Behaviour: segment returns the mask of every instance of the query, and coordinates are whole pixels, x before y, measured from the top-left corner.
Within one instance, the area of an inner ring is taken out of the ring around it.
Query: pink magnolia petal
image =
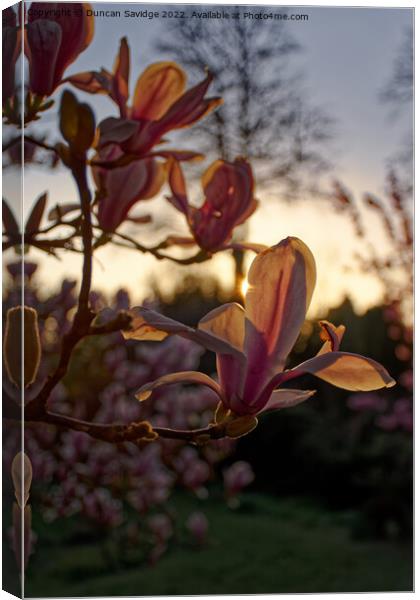
[[[256,201],[253,196],[254,184],[252,169],[248,162],[242,158],[236,158],[234,162],[218,160],[211,165],[202,176],[202,185],[205,197],[205,203],[191,215],[191,227],[198,244],[203,248],[210,251],[217,251],[231,239],[234,228],[248,218],[256,208]]]
[[[180,163],[176,160],[171,160],[169,164],[168,182],[172,192],[172,196],[167,198],[175,208],[184,213],[188,218],[190,211],[190,207],[189,205],[185,180]]]
[[[238,357],[230,354],[222,353],[217,353],[217,370],[221,387],[230,404],[235,396],[240,396],[241,394],[246,362],[245,356],[242,354],[245,329],[245,323],[244,310],[242,306],[236,303],[228,303],[212,311],[201,320],[198,325],[199,329],[227,342],[241,353]]]
[[[125,112],[129,91],[128,91],[130,68],[130,50],[127,42],[127,38],[123,37],[120,41],[120,48],[114,65],[113,74],[113,95],[115,100],[123,113]]]
[[[315,394],[317,390],[307,390],[285,389],[281,389],[273,392],[268,402],[260,412],[264,412],[272,410],[287,408],[295,406],[303,402]]]
[[[165,181],[167,171],[166,164],[151,158],[146,158],[134,161],[124,166],[111,169],[94,166],[92,172],[97,187],[103,191],[98,203],[98,223],[105,231],[114,231],[126,218],[129,211],[138,201],[150,199],[157,195]],[[124,155],[117,145],[113,144],[101,149],[97,155],[98,161],[115,162]]]
[[[244,356],[241,358],[226,354],[218,354],[216,359],[217,369],[220,385],[226,400],[225,406],[237,414],[246,414],[249,412],[248,408],[241,400],[246,369],[246,360]]]
[[[200,321],[198,325],[198,329],[211,334],[222,340],[226,341],[232,346],[242,352],[245,332],[245,313],[243,307],[237,303],[227,303],[211,311],[204,317]]]
[[[137,121],[112,117],[108,117],[99,123],[99,129],[100,135],[98,147],[102,147],[110,143],[115,143],[119,144],[125,142],[137,133],[139,126]]]
[[[211,110],[221,103],[221,99],[217,98],[213,98],[203,99],[213,78],[209,72],[204,80],[199,83],[180,96],[170,107],[164,115],[159,120],[160,128],[163,134],[172,129],[186,127],[204,116]]]
[[[258,332],[262,333],[265,342],[268,356],[277,358],[276,362],[284,363],[298,336],[306,314],[313,292],[316,277],[314,257],[308,247],[300,239],[290,237],[282,240],[279,244],[260,253],[253,261],[248,276],[249,285],[245,301],[246,317]],[[246,347],[251,356],[254,350],[253,345],[254,339],[253,328],[249,328],[246,335]]]
[[[283,370],[286,359],[298,336],[310,302],[315,284],[316,274],[314,258],[308,247],[300,239],[290,237],[282,240],[279,244],[260,253],[254,260],[248,274],[249,285],[245,301],[246,324],[245,341],[245,352],[248,358],[248,377],[245,387],[246,403],[254,404],[261,390],[273,374]]]
[[[164,339],[169,335],[184,334],[186,338],[189,334],[194,335],[194,329],[174,320],[164,316],[157,312],[143,307],[135,307],[128,312],[132,316],[131,327],[130,331],[123,331],[122,333],[125,339],[129,339],[149,341],[160,341]]]
[[[235,355],[239,357],[243,356],[241,352],[227,341],[222,340],[209,332],[192,328],[152,310],[142,307],[136,307],[127,312],[132,316],[131,330],[122,332],[125,339],[130,339],[150,341],[160,341],[164,339],[169,335],[179,335],[197,343],[214,352],[218,353]]]
[[[355,354],[340,352],[326,352],[302,363],[293,369],[290,373],[310,373],[322,379],[335,386],[351,391],[369,391],[394,386],[396,382],[389,374],[385,368],[377,362],[371,359]]]
[[[154,390],[160,387],[173,384],[186,383],[190,384],[192,383],[206,386],[213,390],[221,399],[222,395],[220,387],[215,381],[208,376],[202,373],[194,371],[186,371],[184,372],[172,373],[161,377],[154,381],[144,385],[136,392],[135,396],[139,401],[143,401],[149,398]]]
[[[338,351],[344,334],[346,329],[344,325],[336,327],[331,323],[325,320],[318,322],[322,328],[320,336],[324,343],[323,345],[317,354],[318,355],[333,351]]]
[[[62,81],[70,83],[77,88],[88,93],[95,94],[103,94],[108,93],[111,83],[112,76],[106,72],[98,73],[94,71],[90,71],[86,72],[81,72],[68,77]]]

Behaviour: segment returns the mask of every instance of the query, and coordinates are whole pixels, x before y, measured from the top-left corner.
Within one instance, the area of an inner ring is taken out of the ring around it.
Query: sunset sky
[[[391,115],[390,108],[379,101],[379,93],[391,76],[395,58],[414,15],[409,9],[337,8],[299,8],[311,18],[306,22],[288,22],[286,26],[304,49],[295,60],[295,65],[305,73],[307,94],[336,120],[336,133],[329,152],[334,167],[323,182],[339,178],[359,199],[365,191],[381,196],[384,188],[387,161],[399,151],[405,136],[412,126],[412,115],[407,109],[396,117]],[[317,312],[340,301],[344,294],[349,294],[360,311],[374,303],[382,293],[380,286],[374,278],[357,270],[353,255],[361,249],[348,220],[334,213],[329,203],[318,198],[303,197],[291,203],[279,202],[280,197],[267,199],[258,194],[262,206],[250,220],[249,240],[272,245],[288,235],[300,236],[311,248],[317,261],[318,283],[311,311]],[[132,86],[147,63],[172,57],[159,54],[154,50],[154,42],[165,34],[165,22],[161,20],[107,19],[96,19],[95,37],[91,45],[68,70],[67,74],[100,67],[112,68],[120,37],[127,36],[132,49]],[[185,270],[176,268],[168,261],[158,262],[152,257],[139,255],[133,251],[118,250],[109,246],[98,251],[94,266],[94,287],[110,292],[122,286],[128,287],[138,301],[146,296],[151,276],[156,279],[169,291],[176,277],[180,277]],[[28,208],[38,195],[48,189],[51,205],[75,200],[75,190],[69,174],[63,169],[52,171],[36,166],[25,169],[25,203]],[[80,267],[80,257],[65,256],[62,261],[43,257],[39,277],[48,290],[56,287],[63,276],[77,278]],[[143,213],[153,212],[166,224],[164,232],[153,233],[152,242],[162,238],[176,226],[176,233],[188,233],[182,219],[162,197],[143,204]],[[219,254],[205,268],[215,273],[229,285],[232,280],[232,264],[230,256]],[[77,95],[94,106],[99,117],[116,116],[116,109],[107,98],[87,95],[77,91]],[[377,249],[386,254],[386,244],[375,216],[366,214],[372,239]],[[59,135],[55,127],[55,110],[50,110],[29,132],[51,129],[50,140],[57,140]],[[4,176],[4,196],[13,203],[17,202],[16,186],[17,173],[10,170]],[[143,236],[145,226],[137,226],[136,235]],[[38,252],[31,252],[30,259],[38,258]],[[95,4],[95,9],[104,8],[103,4]],[[205,267],[199,265],[195,270],[202,271]]]

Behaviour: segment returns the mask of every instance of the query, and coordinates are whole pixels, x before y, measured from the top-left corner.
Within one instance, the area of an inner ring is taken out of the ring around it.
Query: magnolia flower
[[[29,63],[29,87],[32,92],[41,96],[51,95],[62,81],[64,72],[69,65],[83,52],[92,41],[94,30],[94,17],[87,14],[91,7],[88,3],[66,3],[64,12],[62,3],[40,2],[32,2],[28,14],[28,22],[26,30],[25,50]]]
[[[203,545],[206,539],[208,532],[209,525],[208,520],[204,513],[199,511],[195,511],[189,515],[185,525],[187,529],[193,537],[195,542],[199,545]]]
[[[249,463],[242,461],[237,461],[223,471],[223,478],[226,497],[231,498],[239,494],[243,489],[254,481],[255,477],[254,473]]]
[[[99,149],[92,163],[92,172],[98,191],[98,205],[97,216],[99,224],[105,232],[115,231],[120,224],[127,220],[137,223],[143,223],[151,221],[149,216],[131,217],[127,214],[138,201],[151,199],[157,195],[167,178],[167,160],[168,152],[162,151],[159,155],[166,160],[158,160],[152,156],[141,158],[111,169],[101,165],[111,162],[115,162],[124,157],[124,153],[117,144],[110,144]],[[169,154],[174,155],[180,160],[194,160],[202,156],[195,153],[186,151],[174,151]]]
[[[104,231],[114,231],[123,221],[127,219],[128,213],[134,204],[141,200],[152,199],[159,191],[166,179],[166,163],[159,162],[153,158],[145,158],[114,169],[107,169],[93,166],[92,171],[97,188],[105,192],[99,196],[97,216],[99,224]],[[122,152],[117,145],[111,145],[101,150],[97,156],[102,160],[115,160],[121,156]]]
[[[160,542],[164,542],[172,536],[173,532],[173,527],[171,519],[167,515],[163,514],[157,514],[150,517],[147,521],[149,528]]]
[[[224,246],[231,238],[233,229],[245,221],[255,210],[257,206],[257,202],[253,195],[254,185],[252,171],[248,162],[242,158],[236,158],[233,163],[221,160],[215,161],[202,176],[202,184],[205,200],[200,208],[193,207],[188,202],[186,186],[183,174],[178,161],[172,160],[169,172],[169,182],[173,196],[167,199],[179,210],[185,214],[188,224],[196,242],[203,249],[214,252]]]
[[[212,311],[200,321],[197,330],[142,307],[132,309],[132,330],[122,334],[128,339],[147,340],[161,340],[173,333],[189,338],[216,352],[219,383],[203,373],[191,371],[169,374],[142,386],[136,394],[140,401],[147,399],[156,388],[173,383],[194,383],[208,386],[218,395],[219,403],[215,416],[216,423],[225,423],[228,436],[236,437],[249,431],[257,425],[256,415],[264,411],[297,405],[313,395],[314,390],[280,389],[283,383],[309,373],[340,388],[353,391],[367,391],[393,386],[395,382],[383,366],[371,359],[338,350],[344,330],[343,326],[336,328],[328,322],[322,322],[324,344],[316,356],[292,368],[285,370],[287,358],[297,339],[311,300],[316,278],[314,257],[308,247],[299,239],[290,236],[274,246],[263,251],[254,259],[248,274],[248,289],[243,307],[236,303],[228,303]]]
[[[112,73],[104,69],[99,72],[92,71],[80,73],[68,78],[69,82],[86,92],[107,94],[118,105],[121,118],[107,118],[99,125],[100,133],[99,147],[105,146],[110,143],[118,143],[124,153],[143,156],[157,144],[168,131],[190,126],[221,103],[221,98],[204,98],[213,77],[208,73],[204,80],[185,92],[186,74],[176,62],[160,62],[150,65],[140,76],[137,81],[131,107],[127,104],[129,92],[130,53],[126,38],[122,38],[118,56]]]

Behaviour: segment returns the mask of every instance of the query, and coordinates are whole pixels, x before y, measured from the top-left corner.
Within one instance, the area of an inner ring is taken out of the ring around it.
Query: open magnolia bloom
[[[316,356],[290,369],[285,370],[286,360],[298,337],[310,303],[316,279],[315,263],[311,250],[300,240],[291,236],[258,254],[250,267],[244,308],[236,303],[226,304],[212,311],[199,322],[197,329],[193,329],[150,310],[141,307],[133,308],[131,330],[124,333],[125,338],[141,340],[162,340],[168,335],[177,334],[199,343],[217,354],[218,383],[206,375],[198,372],[183,372],[166,375],[141,387],[137,394],[138,400],[146,400],[157,387],[175,383],[194,383],[209,386],[219,397],[220,401],[215,417],[217,423],[229,422],[228,435],[237,436],[249,431],[258,423],[255,416],[263,411],[293,406],[314,395],[314,390],[280,389],[281,384],[308,373],[312,374],[338,387],[353,391],[367,391],[393,386],[395,382],[383,366],[371,359],[338,350],[345,327],[336,328],[328,322],[322,322],[324,344]]]
[[[26,27],[25,50],[29,64],[29,88],[35,95],[44,96],[51,95],[61,82],[66,69],[92,41],[94,30],[94,17],[88,15],[92,5],[85,3],[70,2],[64,5],[68,15],[63,9],[63,3],[39,2],[32,2],[28,14],[28,23]]]
[[[254,197],[254,181],[251,167],[245,159],[237,157],[233,163],[222,160],[215,161],[202,176],[202,186],[205,199],[201,207],[197,208],[189,204],[184,177],[178,160],[171,160],[168,179],[173,196],[168,199],[177,209],[185,214],[190,229],[197,244],[202,248],[211,252],[221,249],[231,239],[234,228],[244,222],[255,210],[257,206],[257,201]]]
[[[114,169],[107,169],[99,167],[92,167],[92,173],[98,190],[103,190],[103,194],[99,194],[97,216],[99,224],[104,231],[112,232],[126,219],[131,208],[139,201],[153,198],[160,190],[166,179],[166,162],[161,162],[153,158],[145,158]],[[116,160],[122,153],[118,146],[112,145],[103,149],[96,157],[102,160]]]
[[[142,217],[134,219],[127,215],[133,206],[142,200],[149,200],[156,196],[167,179],[168,165],[167,154],[163,151],[158,159],[152,156],[132,161],[127,164],[110,169],[102,166],[95,166],[95,163],[114,162],[125,155],[117,144],[111,144],[104,147],[97,152],[92,163],[92,174],[99,194],[98,199],[97,216],[99,224],[104,231],[111,232],[116,230],[120,224],[127,220],[133,220],[138,223],[145,221]],[[180,160],[195,160],[201,158],[201,155],[186,151],[174,151],[173,155]]]
[[[140,76],[137,81],[131,106],[128,107],[130,59],[129,47],[125,37],[120,41],[120,48],[112,73],[104,69],[99,72],[91,71],[77,74],[67,79],[76,87],[90,93],[100,93],[109,95],[119,108],[121,118],[107,118],[99,124],[100,135],[99,144],[100,148],[110,143],[118,143],[125,154],[142,156],[151,151],[154,146],[162,141],[162,137],[171,130],[187,127],[203,117],[223,101],[219,98],[204,98],[213,77],[208,73],[204,80],[185,92],[186,74],[176,62],[160,62],[150,65]]]

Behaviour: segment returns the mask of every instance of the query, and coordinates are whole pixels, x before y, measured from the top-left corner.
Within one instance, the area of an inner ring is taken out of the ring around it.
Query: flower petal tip
[[[141,402],[145,401],[146,400],[152,395],[152,391],[150,390],[142,390],[140,389],[135,395],[136,398]]]

